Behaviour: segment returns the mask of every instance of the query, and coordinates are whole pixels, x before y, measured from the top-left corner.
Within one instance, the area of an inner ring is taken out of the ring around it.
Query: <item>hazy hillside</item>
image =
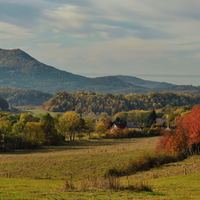
[[[53,95],[48,93],[44,93],[44,92],[34,90],[20,89],[14,88],[16,89],[5,87],[7,88],[0,88],[0,97],[2,97],[5,99],[6,99],[10,106],[17,106],[34,105],[42,105],[44,102],[49,100]]]
[[[63,90],[73,92],[81,90],[84,91],[90,90],[91,91],[95,91],[103,93],[109,92],[113,93],[117,90],[129,87],[131,84],[126,83],[115,77],[101,78],[88,78],[83,76],[77,75],[57,69],[53,67],[41,63],[24,52],[21,49],[7,50],[0,49],[0,81],[0,86],[5,87],[9,87],[33,89],[53,93]]]
[[[184,85],[177,85],[167,88],[156,88],[152,90],[155,92],[168,92],[166,91],[181,93],[187,93],[196,94],[200,94],[200,86]]]
[[[121,93],[127,94],[132,93],[138,93],[145,94],[149,92],[160,91],[158,92],[167,91],[175,91],[179,92],[179,88],[172,88],[176,86],[170,83],[159,82],[149,81],[129,76],[109,76],[94,78],[90,78],[78,75],[73,74],[68,72],[57,69],[54,67],[46,65],[38,61],[34,58],[29,55],[25,52],[19,49],[9,50],[0,49],[0,87],[8,87],[15,88],[32,89],[36,90],[50,93],[54,94],[57,92],[65,90],[69,92],[86,91],[91,91],[101,93],[103,94],[106,93],[116,94]],[[180,92],[186,93],[191,93],[200,94],[200,87],[193,87],[191,88],[180,88]]]
[[[140,78],[129,76],[117,75],[116,77],[120,78],[123,81],[130,83],[134,85],[140,86],[148,88],[168,88],[174,86],[174,84],[163,82],[158,82],[154,81],[144,80]]]

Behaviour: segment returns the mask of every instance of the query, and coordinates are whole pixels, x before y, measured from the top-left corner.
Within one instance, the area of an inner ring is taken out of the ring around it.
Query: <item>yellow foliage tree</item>
[[[35,147],[40,146],[44,143],[45,139],[42,127],[41,128],[41,123],[35,122],[27,122],[23,131],[22,136],[23,143],[25,144],[25,147]]]
[[[70,140],[74,140],[77,133],[81,132],[83,127],[82,126],[82,121],[78,114],[74,111],[68,111],[61,116],[58,121],[58,127],[60,131],[61,132],[62,132],[64,136],[65,136]]]

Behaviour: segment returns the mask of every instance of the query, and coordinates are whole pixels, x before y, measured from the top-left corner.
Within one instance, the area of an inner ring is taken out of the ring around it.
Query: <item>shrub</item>
[[[125,129],[118,128],[111,130],[107,132],[106,136],[108,137],[106,138],[126,138],[128,134],[128,129]]]
[[[92,133],[91,135],[90,133],[89,139],[99,139],[101,136],[101,134],[96,133]]]
[[[157,136],[161,135],[161,130],[163,130],[159,127],[152,127],[148,129],[147,134],[149,136]]]
[[[143,133],[141,129],[128,129],[127,132],[127,136],[128,138],[141,137],[143,136]]]
[[[182,160],[185,158],[183,155],[176,153],[167,153],[151,152],[149,153],[145,153],[141,154],[136,157],[126,165],[122,167],[115,167],[108,170],[107,171],[105,174],[105,176],[122,176],[127,175],[134,174],[140,171],[145,171],[155,167],[158,167],[164,164],[175,162]]]

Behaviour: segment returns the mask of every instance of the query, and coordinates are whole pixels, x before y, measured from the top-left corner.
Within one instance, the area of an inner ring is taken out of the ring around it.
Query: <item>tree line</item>
[[[177,117],[189,112],[192,107],[190,106],[184,106],[182,107],[168,107],[156,110],[150,110],[146,111],[142,110],[133,110],[126,112],[119,112],[112,116],[107,115],[107,113],[101,113],[95,117],[83,117],[75,111],[68,111],[64,113],[57,114],[53,116],[47,112],[40,116],[35,116],[30,113],[14,114],[1,111],[0,114],[0,141],[4,138],[4,144],[1,144],[1,148],[4,145],[6,149],[14,149],[33,148],[40,147],[44,145],[59,145],[67,140],[71,141],[77,138],[81,139],[83,137],[91,138],[98,137],[112,138],[127,137],[153,136],[160,134],[160,129],[167,126],[167,124],[173,124],[173,122]],[[139,130],[125,128],[128,122],[137,123],[140,128]],[[156,124],[156,117],[167,119],[167,122],[162,124]],[[114,131],[110,131],[114,124],[120,126],[118,127],[125,126]]]
[[[90,130],[89,126],[95,121],[93,120],[89,120],[81,118],[76,112],[70,111],[72,112],[67,112],[61,115],[52,116],[48,113],[41,116],[35,116],[30,113],[16,114],[5,113],[1,112],[0,121],[0,138],[4,139],[4,143],[0,146],[6,149],[13,149],[34,148],[39,147],[43,145],[57,145],[61,143],[67,139],[73,140],[77,137],[79,133],[86,132]]]
[[[115,94],[115,95],[107,93],[108,94],[101,94],[94,92],[79,92],[71,93],[64,91],[56,93],[53,97],[43,104],[44,108],[49,111],[62,112],[71,111],[75,111],[80,114],[86,114],[84,115],[93,114],[98,114],[104,112],[109,115],[113,115],[118,112],[134,110],[151,110],[160,109],[166,107],[182,106],[196,104],[200,103],[200,95],[189,94],[185,94],[173,93],[169,92],[155,93],[151,92],[147,94],[138,94],[132,93],[127,95],[123,94]]]

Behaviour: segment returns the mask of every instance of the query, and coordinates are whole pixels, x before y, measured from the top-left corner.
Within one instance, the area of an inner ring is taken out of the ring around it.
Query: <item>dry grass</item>
[[[48,147],[44,149],[29,151],[23,151],[4,153],[0,154],[0,164],[1,172],[0,176],[8,176],[14,178],[21,178],[44,179],[65,179],[68,173],[72,173],[74,178],[78,180],[82,179],[86,176],[102,176],[108,168],[110,168],[115,165],[119,165],[119,163],[127,163],[133,156],[138,154],[142,152],[146,149],[152,149],[159,138],[155,137],[153,138],[131,139],[109,140],[78,141],[65,144],[67,145],[56,147]]]
[[[133,184],[132,185],[128,179],[127,178],[126,182],[120,180],[120,178],[111,176],[105,177],[89,177],[80,181],[77,183],[74,182],[72,176],[69,177],[71,178],[64,180],[63,186],[61,187],[61,191],[106,191],[110,190],[111,191],[131,191],[138,192],[145,191],[152,192],[152,188],[150,184],[146,181],[137,181],[137,182]]]

